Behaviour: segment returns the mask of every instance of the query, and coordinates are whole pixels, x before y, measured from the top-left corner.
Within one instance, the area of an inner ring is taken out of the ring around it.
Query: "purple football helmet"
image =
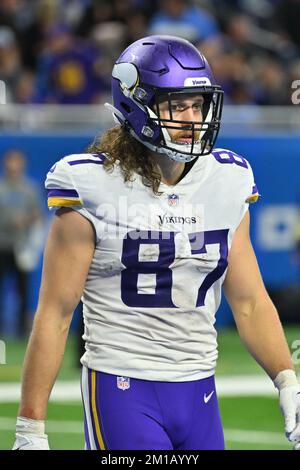
[[[149,36],[133,43],[121,54],[112,71],[112,90],[113,106],[108,105],[111,109],[117,122],[121,123],[126,126],[131,135],[152,151],[163,154],[174,160],[182,162],[188,162],[201,155],[205,155],[211,152],[218,134],[223,102],[223,91],[216,83],[210,68],[206,60],[192,44],[183,39],[171,36]],[[202,101],[201,119],[193,121],[174,120],[172,113],[172,100],[185,99],[193,99],[200,96]],[[168,129],[183,129],[189,132],[190,139],[183,141],[173,141]],[[160,115],[160,105],[163,102],[168,105],[168,119]]]

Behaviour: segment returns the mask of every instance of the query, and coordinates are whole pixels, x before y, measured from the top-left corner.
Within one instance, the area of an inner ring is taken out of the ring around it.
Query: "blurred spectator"
[[[35,3],[35,13],[33,22],[28,27],[25,34],[22,37],[22,43],[23,59],[25,67],[36,71],[39,56],[41,53],[45,37],[50,28],[58,22],[60,17],[59,0],[40,0]]]
[[[3,80],[5,82],[7,91],[7,97],[8,101],[16,101],[15,96],[15,90],[16,84],[22,72],[22,66],[20,53],[13,30],[8,27],[4,26],[0,26],[0,80]]]
[[[295,43],[300,48],[300,30],[299,26],[300,12],[300,0],[281,0],[275,12],[275,16],[279,26],[283,32],[287,35],[289,39]]]
[[[253,75],[253,71],[245,58],[245,56],[240,50],[233,50],[233,51],[224,55],[222,63],[226,74],[221,81],[226,97],[227,101],[236,104],[251,104],[254,100],[251,84],[251,79]]]
[[[64,19],[69,26],[73,28],[76,28],[80,21],[86,9],[90,5],[90,0],[61,0],[60,4],[61,6],[61,11],[60,13],[64,15]]]
[[[300,34],[298,23],[300,0],[190,0],[0,0],[0,28],[10,28],[10,44],[0,48],[0,69],[7,69],[0,78],[6,81],[10,100],[14,102],[29,103],[35,100],[40,103],[62,103],[87,104],[104,100],[109,87],[111,69],[121,50],[130,43],[149,34],[172,34],[187,38],[206,54],[212,65],[217,81],[224,86],[227,101],[234,104],[290,104],[290,99],[282,92],[278,92],[278,85],[297,79],[295,63],[299,60]],[[7,33],[2,33],[2,42],[9,42]],[[271,67],[269,72],[263,65],[264,60]],[[66,25],[65,35],[61,30],[61,24]],[[38,90],[33,98],[32,91],[36,85]],[[2,57],[5,64],[1,65]]]
[[[33,73],[29,71],[23,71],[19,76],[15,84],[14,93],[15,101],[21,104],[33,104],[35,97],[35,77]]]
[[[144,14],[140,12],[136,12],[134,13],[128,17],[127,24],[128,28],[127,39],[127,44],[129,44],[147,35],[147,20],[145,14]]]
[[[128,18],[133,14],[135,13],[135,7],[136,9],[135,0],[115,0],[113,1],[114,9],[114,13],[116,20],[126,23]]]
[[[9,26],[13,28],[16,32],[20,32],[26,29],[32,23],[35,13],[35,6],[33,5],[38,2],[33,2],[29,0],[1,0],[0,7],[0,24]]]
[[[127,33],[126,26],[120,22],[114,21],[109,22],[105,22],[99,25],[95,26],[91,32],[90,36],[94,42],[97,46],[99,51],[107,57],[111,57],[110,64],[111,62],[111,67],[109,71],[109,76],[111,73],[112,67],[115,61],[118,57],[124,48],[126,40]]]
[[[250,63],[246,58],[245,54],[238,48],[233,48],[226,37],[219,36],[198,45],[199,48],[203,53],[212,67],[215,76],[225,93],[225,99],[227,103],[242,104],[250,104],[254,102],[255,98],[255,89],[253,86],[253,80],[255,72]]]
[[[88,6],[79,23],[76,31],[80,36],[88,37],[91,30],[93,30],[95,26],[100,25],[105,22],[115,21],[114,13],[113,2],[109,0],[92,0],[90,5]]]
[[[33,242],[30,239],[32,233],[31,229],[41,218],[41,205],[38,193],[32,183],[25,178],[25,168],[26,162],[24,154],[17,150],[9,150],[4,157],[4,173],[3,177],[0,181],[0,283],[2,283],[4,277],[8,272],[12,271],[16,278],[17,291],[19,298],[18,331],[18,336],[24,336],[27,332],[27,293],[28,271],[33,268],[33,258],[37,254],[28,252],[28,246]],[[1,330],[1,313],[3,310],[3,305],[0,306],[0,332]]]
[[[220,16],[228,16],[228,14],[237,13],[243,13],[254,18],[258,20],[267,19],[273,16],[274,8],[281,0],[226,0],[226,2],[223,0],[212,0],[208,3],[212,3],[219,17]]]
[[[229,39],[235,48],[236,46],[247,55],[245,56],[254,58],[258,55],[265,53],[272,54],[283,59],[292,57],[295,51],[293,45],[289,41],[282,37],[278,33],[274,33],[261,28],[248,16],[244,14],[234,15],[227,21],[226,30]]]
[[[290,87],[289,78],[282,68],[280,62],[274,59],[269,58],[265,58],[256,64],[256,73],[257,81],[256,79],[257,96],[256,103],[263,105],[283,105],[290,104]]]
[[[22,55],[22,62],[28,67],[27,58],[28,54],[31,49],[30,37],[28,37],[28,32],[35,20],[37,10],[36,8],[39,2],[34,2],[31,0],[1,0],[0,5],[0,25],[10,27],[14,32],[16,36],[19,50]]]
[[[164,34],[177,35],[186,39],[192,42],[198,42],[218,34],[219,30],[218,26],[214,18],[207,11],[184,0],[160,0],[158,3],[158,10],[150,22],[149,27],[149,34]]]
[[[107,89],[104,81],[101,76],[101,68],[97,67],[97,63],[100,59],[100,54],[93,45],[89,43],[76,38],[68,28],[64,25],[55,25],[50,30],[48,34],[47,48],[41,58],[38,66],[36,102],[41,103],[78,104],[89,104],[98,102],[102,94],[106,93]]]

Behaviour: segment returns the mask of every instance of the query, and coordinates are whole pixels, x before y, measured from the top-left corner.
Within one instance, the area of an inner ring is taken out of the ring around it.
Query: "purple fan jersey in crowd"
[[[68,49],[58,52],[54,51],[45,55],[41,60],[38,71],[37,84],[36,102],[43,103],[76,104],[91,104],[97,101],[100,95],[107,90],[103,79],[97,71],[97,62],[99,59],[99,54],[95,48],[83,42],[74,41]]]

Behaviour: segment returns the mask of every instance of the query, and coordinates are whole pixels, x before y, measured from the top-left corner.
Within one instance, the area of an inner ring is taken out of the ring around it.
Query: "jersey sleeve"
[[[47,175],[45,185],[47,192],[47,202],[49,210],[53,211],[63,207],[73,207],[78,208],[83,206],[83,202],[73,179],[67,163],[62,159],[55,164],[50,170]]]
[[[81,197],[79,185],[74,177],[72,173],[72,168],[68,163],[64,157],[53,166],[49,171],[46,178],[45,185],[47,192],[47,203],[50,211],[55,211],[63,207],[67,207],[77,211],[91,222],[94,228],[97,240],[98,240],[97,229],[97,221],[95,217],[85,205],[84,199]]]
[[[253,172],[249,162],[247,162],[248,166],[249,177],[248,178],[248,195],[245,200],[245,204],[249,204],[257,202],[260,196],[257,185],[256,185]]]
[[[234,193],[238,195],[239,200],[243,204],[245,213],[248,208],[250,203],[253,203],[257,201],[260,195],[256,184],[254,178],[253,172],[250,163],[242,156],[230,150],[219,148],[213,150],[212,154],[217,162],[220,163],[224,170],[226,168],[232,170],[227,172],[229,185],[231,189],[235,188]]]
[[[241,222],[244,216],[248,210],[250,204],[257,202],[260,196],[257,186],[255,182],[254,175],[250,163],[245,159],[243,159],[246,165],[245,168],[245,172],[243,172],[242,182],[241,195],[240,201],[242,205],[241,213],[239,219],[239,223]]]
[[[248,204],[252,204],[253,202],[257,202],[260,196],[257,185],[256,185],[252,169],[249,162],[246,163],[248,163],[249,171],[249,194],[245,201]]]
[[[219,148],[213,150],[212,154],[216,162],[217,162],[219,182],[223,184],[226,199],[231,202],[230,209],[235,216],[232,226],[234,231],[238,228],[249,208],[249,205],[257,201],[260,195],[255,181],[253,172],[250,163],[243,156],[238,154],[231,150]]]

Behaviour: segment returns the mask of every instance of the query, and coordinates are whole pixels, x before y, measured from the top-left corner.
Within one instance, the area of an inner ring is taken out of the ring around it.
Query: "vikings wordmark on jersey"
[[[228,252],[235,232],[248,207],[248,203],[257,200],[258,194],[249,163],[243,158],[228,150],[216,149],[211,154],[198,158],[192,169],[173,187],[161,183],[162,194],[157,196],[142,184],[141,176],[136,175],[135,181],[125,184],[118,166],[112,174],[103,169],[104,155],[81,154],[68,156],[59,161],[47,175],[46,184],[49,208],[71,207],[89,220],[94,225],[96,240],[95,250],[83,293],[86,351],[81,361],[86,367],[119,376],[149,380],[180,381],[196,380],[213,375],[217,357],[216,331],[214,327],[215,315],[221,301],[221,287],[226,273]]]

